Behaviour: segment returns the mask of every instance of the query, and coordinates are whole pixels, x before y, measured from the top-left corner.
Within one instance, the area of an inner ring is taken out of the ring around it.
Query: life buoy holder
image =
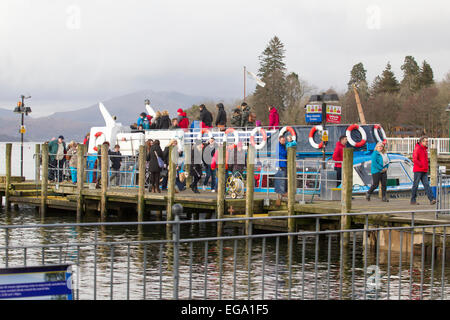
[[[322,132],[323,130],[323,126],[319,125],[315,125],[317,126],[313,126],[309,134],[309,142],[312,147],[316,149],[322,149],[324,146],[324,144],[322,140],[319,144],[314,141],[314,135],[316,131]]]
[[[228,134],[233,133],[234,139],[234,145],[236,145],[236,147],[239,142],[239,136],[237,131],[233,128],[228,128],[225,132],[225,141],[227,141],[227,138]]]
[[[384,144],[388,143],[387,142],[387,137],[385,132],[383,128],[379,124],[375,124],[374,127],[374,133],[375,137],[378,142],[382,142]],[[382,135],[381,138],[378,131],[379,130],[380,130]]]
[[[264,129],[260,127],[256,127],[251,131],[250,136],[250,144],[255,147],[256,150],[259,150],[265,147],[267,140],[267,135]],[[255,140],[255,136],[258,132],[259,133],[262,135],[262,142],[258,144],[256,144]]]
[[[97,143],[97,141],[103,134],[103,140],[105,140],[103,132],[100,132],[100,131],[96,133],[95,132],[94,137],[95,137],[93,150],[97,152],[98,150],[97,144],[98,146],[98,144],[102,144],[104,141],[101,143]]]
[[[296,134],[295,130],[291,127],[290,126],[286,126],[282,128],[279,133],[279,136],[283,136],[286,132],[286,131],[290,132],[292,137],[293,141],[296,141]]]
[[[363,128],[356,124],[352,124],[354,125],[349,126],[346,131],[346,134],[349,144],[357,148],[364,146],[367,140],[367,136]],[[355,129],[359,131],[362,137],[362,138],[359,142],[355,142],[351,137],[351,132]]]

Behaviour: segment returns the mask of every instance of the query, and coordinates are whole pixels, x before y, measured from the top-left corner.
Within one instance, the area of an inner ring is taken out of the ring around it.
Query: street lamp
[[[23,175],[23,136],[26,131],[24,124],[24,115],[27,115],[32,112],[30,107],[26,107],[23,100],[31,98],[31,96],[24,97],[26,96],[22,95],[21,96],[21,101],[18,102],[16,108],[15,106],[14,113],[22,114],[21,115],[21,125],[20,129],[21,137],[21,158],[20,163],[21,165],[20,170],[21,178]]]

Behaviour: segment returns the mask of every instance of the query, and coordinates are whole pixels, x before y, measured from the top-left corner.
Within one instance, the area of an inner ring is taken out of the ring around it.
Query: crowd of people
[[[161,112],[157,111],[154,118],[145,112],[142,112],[136,122],[130,126],[134,130],[141,131],[153,129],[162,129],[166,130],[181,129],[188,129],[192,123],[187,116],[187,113],[181,108],[177,110],[177,118],[170,119],[169,114],[167,110]],[[228,121],[227,112],[222,102],[216,105],[217,111],[216,121],[213,120],[213,115],[203,103],[199,107],[199,114],[198,119],[200,122],[200,128],[213,128],[213,124],[221,130],[226,130]],[[234,109],[230,121],[231,127],[236,128],[251,128],[261,126],[261,121],[256,119],[256,114],[251,111],[251,107],[244,101],[242,104]],[[269,114],[269,125],[270,129],[278,129],[279,123],[279,117],[277,109],[272,106],[268,106]]]

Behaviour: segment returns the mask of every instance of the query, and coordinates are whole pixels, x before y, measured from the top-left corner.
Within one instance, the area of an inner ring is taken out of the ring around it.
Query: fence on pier
[[[418,142],[420,138],[387,138],[387,144],[388,152],[397,153],[408,155],[412,155],[415,147]],[[450,138],[429,138],[429,149],[433,148],[437,149],[438,155],[450,155]]]
[[[271,219],[275,217],[200,220],[180,219],[178,215],[170,222],[150,222],[19,225],[0,225],[5,242],[0,246],[1,262],[6,267],[72,263],[75,270],[73,280],[74,298],[79,300],[92,299],[414,299],[447,299],[450,289],[447,280],[450,275],[446,262],[446,231],[450,224],[428,225],[414,225],[414,215],[426,212],[395,212],[412,217],[411,227],[379,227],[368,223],[379,214],[393,214],[385,212],[346,214],[358,223],[357,228],[352,230],[321,230],[320,226],[323,219],[339,218],[342,214],[309,215],[292,217],[276,217],[277,219],[294,219],[299,223],[306,218],[315,222],[313,230],[284,233],[255,234],[215,237],[186,237],[205,225],[246,220],[251,226],[256,220]],[[150,238],[142,231],[149,228],[166,228],[166,238]],[[113,231],[117,227],[135,230],[135,234],[127,236]],[[68,236],[51,236],[61,229],[66,229]],[[340,238],[347,233],[350,240],[347,247]],[[410,239],[422,237],[423,241],[418,245]],[[32,239],[29,244],[23,239]]]

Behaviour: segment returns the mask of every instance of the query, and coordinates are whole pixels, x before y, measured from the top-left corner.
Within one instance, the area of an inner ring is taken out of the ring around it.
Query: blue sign
[[[320,113],[306,113],[305,115],[306,123],[317,122],[322,122],[322,114]]]
[[[61,299],[72,300],[72,275],[70,265],[67,264],[63,265],[54,265],[30,267],[8,268],[0,269],[0,299]]]

